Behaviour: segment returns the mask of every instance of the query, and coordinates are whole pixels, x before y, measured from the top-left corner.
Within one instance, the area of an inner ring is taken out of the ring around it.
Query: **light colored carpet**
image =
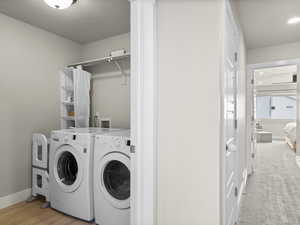
[[[238,225],[300,225],[300,170],[296,163],[295,154],[284,142],[279,142],[260,144],[259,143],[257,152],[255,173],[249,177],[247,186],[244,194],[242,200],[239,221]]]

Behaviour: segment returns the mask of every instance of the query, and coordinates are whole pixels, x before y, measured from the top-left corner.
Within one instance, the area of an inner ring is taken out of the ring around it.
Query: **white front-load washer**
[[[81,128],[79,129],[68,129],[53,131],[51,137],[50,153],[49,172],[49,186],[50,204],[52,208],[64,213],[87,221],[90,221],[94,219],[93,191],[93,167],[94,145],[95,133],[101,134],[108,133],[117,130],[115,129],[87,128]]]
[[[95,141],[94,162],[94,196],[95,218],[95,223],[102,225],[130,225],[130,130],[124,130],[122,131],[114,132],[102,135],[96,135]]]

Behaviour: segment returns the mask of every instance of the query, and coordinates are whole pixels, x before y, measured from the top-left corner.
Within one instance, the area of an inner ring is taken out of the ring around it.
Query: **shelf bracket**
[[[81,69],[82,71],[83,67],[82,65],[79,65],[74,68]]]
[[[124,83],[121,85],[127,85],[128,81],[127,79],[128,75],[129,74],[126,74],[121,66],[122,65],[118,62],[120,61],[115,60],[113,61],[112,61],[116,67],[117,67],[121,74],[124,78]]]

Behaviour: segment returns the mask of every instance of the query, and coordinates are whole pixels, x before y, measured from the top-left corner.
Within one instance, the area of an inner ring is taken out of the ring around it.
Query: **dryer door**
[[[118,153],[114,152],[104,156],[100,161],[101,162],[97,165],[101,165],[98,172],[101,177],[100,181],[99,186],[105,197],[115,208],[122,209],[130,208],[130,158],[122,153]]]
[[[79,152],[74,146],[65,144],[67,145],[63,145],[56,150],[54,160],[54,176],[57,183],[64,192],[74,192],[80,185],[82,181],[83,177],[83,172],[82,159],[79,153]]]

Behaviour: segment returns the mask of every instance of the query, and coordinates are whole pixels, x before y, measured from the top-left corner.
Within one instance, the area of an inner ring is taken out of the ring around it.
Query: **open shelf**
[[[65,105],[70,106],[74,106],[74,102],[62,101],[62,104]]]

